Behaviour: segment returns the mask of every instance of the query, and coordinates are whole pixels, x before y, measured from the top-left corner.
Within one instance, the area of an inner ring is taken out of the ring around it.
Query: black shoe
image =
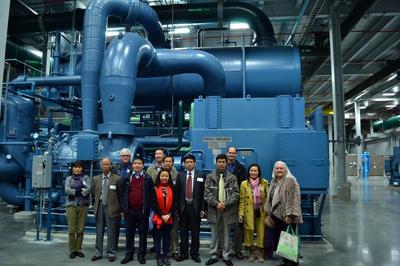
[[[166,266],[171,266],[171,264],[169,260],[168,259],[164,259],[163,261],[163,265]]]
[[[193,259],[192,260],[197,263],[201,263],[201,260],[199,256],[195,256],[191,258]]]
[[[94,255],[91,259],[91,261],[96,261],[102,258],[102,256],[100,256]]]
[[[180,262],[188,259],[188,256],[181,256],[183,255],[179,256],[176,260],[178,262]]]
[[[82,253],[83,252],[78,251],[77,252],[76,250],[75,255],[82,258],[86,256]]]
[[[146,264],[146,261],[144,256],[143,255],[139,255],[138,258],[139,263],[142,264]]]
[[[109,262],[114,262],[116,260],[116,256],[109,256],[108,258]]]
[[[226,265],[227,266],[233,266],[233,264],[231,260],[223,260]]]
[[[133,257],[134,256],[126,256],[123,260],[122,259],[120,263],[122,264],[125,264],[129,262],[134,260]]]
[[[163,260],[161,259],[157,259],[157,266],[163,266]]]
[[[243,256],[241,252],[239,251],[235,253],[235,255],[236,259],[241,260],[243,260]]]
[[[69,256],[70,259],[74,259],[76,257],[76,253],[75,252],[71,252]]]
[[[205,264],[205,265],[209,265],[207,266],[214,264],[218,262],[218,259],[212,258],[210,258]]]

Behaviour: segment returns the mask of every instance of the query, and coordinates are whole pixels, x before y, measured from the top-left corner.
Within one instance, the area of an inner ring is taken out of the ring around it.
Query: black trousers
[[[172,224],[164,224],[158,229],[156,225],[154,225],[155,245],[156,260],[157,259],[167,259],[170,245],[171,232],[172,228]],[[161,241],[162,243],[162,248],[163,252],[161,257]]]
[[[139,248],[138,255],[142,256],[146,255],[147,244],[148,222],[149,216],[148,212],[144,212],[141,210],[129,210],[125,216],[126,236],[126,256],[134,256],[134,246],[135,240],[134,242],[135,237],[136,229],[138,229],[139,237]]]
[[[189,229],[191,232],[191,239],[190,254],[191,258],[199,256],[200,237],[200,225],[201,219],[198,213],[195,212],[193,205],[187,205],[183,213],[182,217],[180,217],[180,247],[181,255],[185,257],[188,256]]]
[[[275,224],[275,228],[272,229],[267,226],[265,226],[265,237],[264,241],[265,245],[265,255],[270,258],[273,254],[273,252],[277,250],[277,248],[279,241],[281,231],[286,231],[288,225],[282,220],[274,216],[272,216],[273,221],[274,219]],[[283,262],[285,266],[295,266],[299,264],[283,258]],[[295,224],[291,224],[292,227],[295,231],[295,229],[297,225]]]

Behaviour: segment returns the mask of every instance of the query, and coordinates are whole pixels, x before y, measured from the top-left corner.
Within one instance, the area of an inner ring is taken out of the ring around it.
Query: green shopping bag
[[[288,224],[286,231],[281,231],[281,232],[276,253],[280,256],[285,258],[294,262],[298,262],[299,246],[299,239],[298,235],[294,232],[292,227]]]

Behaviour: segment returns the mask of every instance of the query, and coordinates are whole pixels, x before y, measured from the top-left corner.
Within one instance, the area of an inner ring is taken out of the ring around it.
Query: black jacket
[[[197,216],[199,216],[201,211],[206,211],[206,202],[204,198],[204,193],[205,175],[201,172],[195,170],[193,180],[193,206],[195,210]],[[176,194],[178,198],[178,204],[179,216],[182,216],[186,206],[186,178],[187,174],[186,169],[185,171],[178,173],[176,181],[175,188]]]
[[[143,192],[143,212],[148,211],[152,207],[150,203],[151,199],[151,195],[153,188],[153,183],[152,178],[148,174],[144,173]],[[130,178],[128,178],[123,181],[121,181],[121,189],[122,193],[121,200],[121,207],[123,212],[126,213],[129,211],[129,206],[128,202],[129,198],[130,182]]]
[[[241,183],[247,179],[246,175],[247,175],[245,167],[239,162],[240,161],[235,160],[236,164],[236,166],[232,174],[237,177],[238,185],[240,188]]]
[[[153,209],[154,213],[161,217],[163,214],[158,204],[156,194],[156,188],[155,185],[152,189],[151,196],[151,206]],[[169,213],[170,213],[172,217],[176,211],[177,207],[177,199],[175,190],[173,185],[172,189],[173,193],[173,202],[170,210]]]

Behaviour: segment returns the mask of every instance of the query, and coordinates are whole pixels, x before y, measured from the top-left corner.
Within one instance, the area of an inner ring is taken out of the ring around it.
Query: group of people
[[[271,184],[262,177],[261,169],[258,164],[251,164],[246,171],[245,167],[236,160],[237,152],[236,147],[228,147],[226,154],[216,155],[216,168],[206,176],[200,171],[196,170],[196,157],[190,153],[183,158],[184,170],[179,172],[175,169],[173,156],[165,154],[164,149],[156,149],[155,154],[155,162],[144,171],[144,160],[137,156],[131,161],[132,153],[127,149],[121,149],[120,154],[120,162],[113,168],[110,158],[103,158],[100,163],[102,173],[94,177],[92,181],[84,173],[83,162],[77,161],[72,164],[71,173],[65,183],[67,220],[69,227],[69,244],[70,258],[84,257],[82,250],[83,230],[88,210],[90,192],[94,200],[94,212],[96,224],[96,237],[95,252],[92,262],[103,258],[103,237],[107,227],[107,245],[106,254],[110,262],[115,261],[121,217],[125,220],[126,250],[125,256],[121,261],[122,265],[134,260],[135,246],[135,234],[137,229],[139,236],[139,246],[137,252],[137,258],[140,264],[146,264],[147,240],[149,221],[153,228],[154,249],[158,266],[170,266],[169,255],[178,262],[189,260],[189,255],[194,262],[201,263],[199,252],[201,219],[206,217],[211,229],[210,257],[205,264],[212,265],[221,257],[227,266],[233,266],[230,256],[232,249],[236,259],[243,260],[243,243],[248,253],[250,262],[258,261],[263,262],[265,257],[271,257],[277,248],[280,232],[290,225],[294,227],[302,222],[299,185],[285,163],[281,161],[276,162],[273,169]],[[297,265],[283,258],[281,265]],[[189,250],[189,232],[191,237]]]

